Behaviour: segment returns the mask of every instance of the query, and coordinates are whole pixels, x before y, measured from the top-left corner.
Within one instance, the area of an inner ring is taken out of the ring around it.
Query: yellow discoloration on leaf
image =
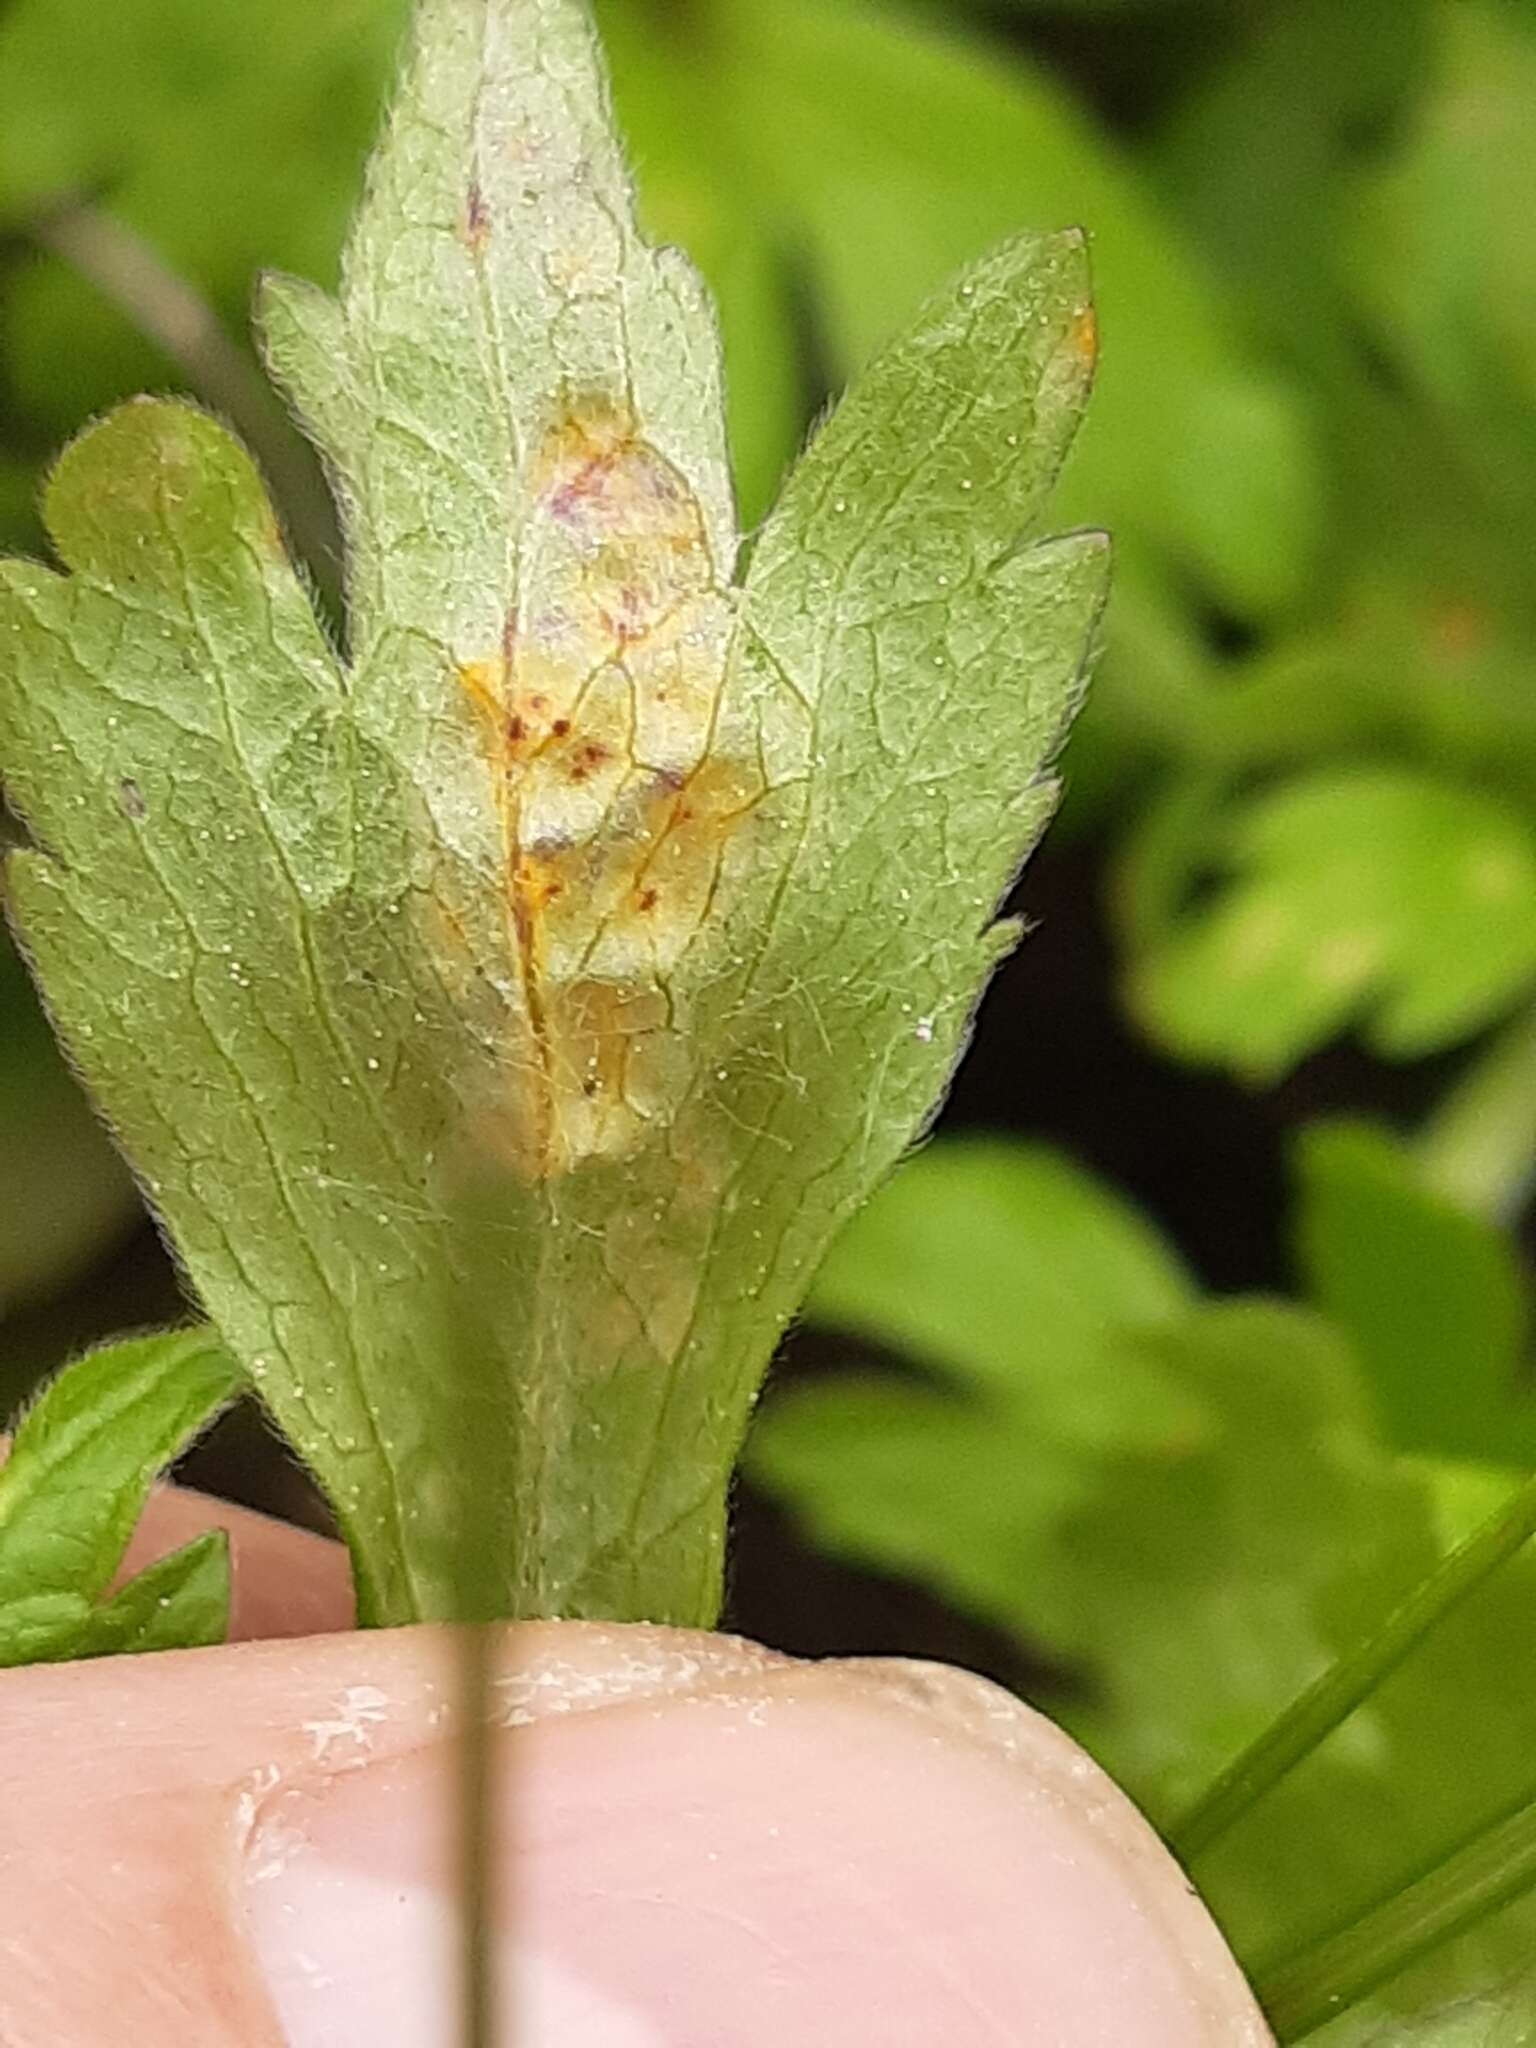
[[[626,407],[595,399],[574,407],[550,429],[528,465],[518,597],[497,652],[461,663],[458,679],[481,717],[502,822],[508,926],[534,1058],[515,1067],[511,1146],[520,1168],[540,1178],[564,1174],[586,1158],[626,1154],[686,1081],[669,981],[713,903],[728,841],[764,794],[761,772],[720,752],[717,720],[734,607],[711,556],[701,509],[686,480],[643,438]]]
[[[1083,365],[1091,371],[1096,364],[1098,352],[1098,329],[1096,315],[1092,306],[1088,305],[1079,313],[1070,330],[1070,347]]]

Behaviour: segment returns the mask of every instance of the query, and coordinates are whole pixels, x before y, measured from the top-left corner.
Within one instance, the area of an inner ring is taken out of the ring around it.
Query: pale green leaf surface
[[[8,1457],[0,1469],[0,1606],[52,1597],[93,1600],[104,1591],[115,1571],[155,1478],[241,1389],[242,1376],[225,1350],[206,1329],[133,1339],[96,1351],[72,1363],[46,1388],[21,1421]]]
[[[824,429],[769,525],[739,593],[712,321],[689,267],[637,237],[587,29],[571,0],[438,0],[422,9],[415,54],[347,252],[340,300],[282,283],[265,305],[271,355],[333,466],[348,517],[350,640],[345,670],[318,629],[246,459],[208,419],[180,406],[133,405],[75,444],[52,484],[48,519],[69,576],[9,565],[0,763],[40,850],[13,857],[14,909],[62,1030],[146,1180],[207,1307],[335,1503],[357,1560],[363,1616],[398,1621],[452,1604],[440,1547],[448,1500],[473,1484],[509,1610],[709,1620],[717,1603],[725,1476],[762,1366],[830,1232],[907,1143],[948,1077],[982,978],[1012,934],[989,921],[1051,803],[1043,773],[1076,699],[1105,575],[1100,541],[1040,542],[1040,514],[1086,389],[1086,274],[1075,239],[1017,240],[939,298]],[[470,1222],[464,1190],[492,1168],[503,1183],[494,1224]]]
[[[1456,1042],[1499,1016],[1536,975],[1536,842],[1524,818],[1495,799],[1412,769],[1342,768],[1319,770],[1239,805],[1227,829],[1226,874],[1209,896],[1195,902],[1134,965],[1130,994],[1142,1017],[1164,1042],[1188,1058],[1227,1063],[1253,1079],[1269,1078],[1353,1024],[1388,1057],[1412,1058]]]
[[[806,383],[791,284],[793,255],[733,138],[729,100],[713,60],[715,39],[646,6],[619,2],[595,8],[612,73],[616,116],[636,173],[643,228],[657,238],[685,249],[710,288],[720,321],[734,478],[742,527],[750,534],[767,512],[805,431],[814,397]]]
[[[1425,1185],[1406,1147],[1367,1125],[1312,1125],[1297,1150],[1299,1197],[1294,1223],[1298,1261],[1310,1295],[1354,1339],[1388,1440],[1407,1450],[1442,1457],[1526,1466],[1536,1463],[1536,1392],[1528,1383],[1529,1308],[1517,1253],[1506,1234]]]

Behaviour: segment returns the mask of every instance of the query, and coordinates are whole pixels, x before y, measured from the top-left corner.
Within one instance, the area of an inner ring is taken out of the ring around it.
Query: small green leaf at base
[[[90,1354],[65,1369],[25,1415],[0,1475],[0,1664],[217,1640],[223,1632],[229,1585],[225,1545],[216,1531],[151,1567],[110,1599],[104,1598],[156,1477],[244,1386],[241,1371],[211,1332],[201,1329],[131,1340]]]
[[[95,1606],[76,1594],[46,1594],[0,1606],[0,1669],[30,1664],[215,1645],[227,1634],[231,1582],[227,1532],[213,1529],[137,1574],[110,1600]]]

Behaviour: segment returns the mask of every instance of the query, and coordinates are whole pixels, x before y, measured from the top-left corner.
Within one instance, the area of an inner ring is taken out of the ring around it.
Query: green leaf
[[[1306,575],[1316,537],[1314,459],[1305,418],[1292,395],[1252,361],[1182,238],[1105,136],[1056,84],[1018,55],[1004,63],[971,38],[870,9],[826,7],[821,0],[789,0],[769,12],[744,0],[707,0],[694,41],[739,162],[779,240],[808,261],[818,320],[839,378],[852,375],[947,274],[1026,221],[1091,230],[1097,304],[1111,342],[1093,412],[1065,484],[1068,515],[1110,525],[1127,548],[1190,567],[1239,613],[1261,613],[1288,597]],[[1225,514],[1218,524],[1208,511],[1212,483],[1221,486]]]
[[[1409,1059],[1457,1042],[1505,1012],[1536,974],[1536,841],[1525,818],[1489,797],[1426,774],[1386,768],[1339,767],[1297,778],[1238,807],[1224,834],[1225,876],[1134,964],[1131,993],[1139,1013],[1163,1041],[1186,1058],[1227,1063],[1255,1081],[1275,1076],[1353,1023],[1362,1025],[1368,1043],[1389,1057]]]
[[[340,301],[288,282],[266,294],[269,351],[333,468],[348,516],[350,628],[345,668],[318,627],[248,461],[213,422],[181,405],[133,404],[76,442],[56,471],[46,511],[67,576],[12,563],[0,617],[0,764],[38,848],[11,856],[13,909],[61,1030],[137,1165],[214,1320],[329,1493],[354,1551],[364,1619],[390,1622],[454,1610],[443,1536],[454,1500],[473,1499],[508,1611],[711,1620],[718,1598],[726,1478],[762,1368],[830,1234],[908,1143],[947,1081],[984,976],[1017,932],[990,919],[1053,801],[1046,770],[1077,697],[1106,573],[1101,539],[1043,540],[1040,520],[1089,380],[1086,263],[1077,237],[1019,238],[938,297],[823,429],[764,532],[739,590],[713,327],[692,271],[638,239],[587,26],[572,0],[432,0],[348,247]]]
[[[1067,1561],[1058,1555],[1074,1511],[1093,1499],[1112,1457],[1130,1446],[1161,1456],[1199,1439],[1201,1413],[1125,1353],[1118,1330],[1179,1315],[1191,1294],[1173,1256],[1135,1212],[1048,1150],[975,1141],[935,1145],[908,1164],[835,1243],[819,1275],[809,1308],[816,1320],[897,1351],[942,1379],[942,1385],[917,1386],[866,1376],[798,1389],[771,1401],[749,1441],[750,1468],[767,1487],[789,1499],[827,1549],[920,1577],[974,1612],[1020,1625],[1063,1654],[1086,1646]]]
[[[240,1390],[243,1376],[220,1344],[204,1329],[131,1340],[97,1351],[73,1363],[48,1386],[20,1423],[9,1456],[0,1469],[0,1665],[218,1641],[224,1633],[228,1599],[227,1545],[216,1531],[147,1569],[111,1598],[104,1597],[156,1477]]]
[[[0,1606],[0,1670],[40,1662],[67,1660],[75,1654],[74,1645],[84,1639],[90,1629],[93,1610],[90,1601],[78,1594],[52,1593],[15,1599]]]
[[[0,1605],[49,1595],[95,1598],[106,1589],[131,1535],[154,1479],[241,1389],[241,1373],[208,1330],[191,1330],[125,1341],[78,1359],[50,1384],[23,1418],[0,1474]]]
[[[937,1144],[907,1166],[834,1246],[811,1306],[819,1317],[879,1338],[945,1378],[941,1389],[848,1379],[797,1389],[768,1403],[749,1444],[750,1467],[834,1552],[917,1576],[971,1613],[1081,1664],[1091,1699],[1052,1700],[1155,1812],[1184,1804],[1250,1735],[1430,1561],[1414,1482],[1398,1480],[1372,1451],[1347,1351],[1321,1321],[1268,1302],[1203,1308],[1141,1219],[1079,1171],[1033,1148]]]
[[[695,21],[649,7],[643,4],[598,6],[602,37],[613,75],[615,115],[636,169],[642,226],[660,240],[682,246],[700,269],[719,311],[733,470],[742,529],[753,531],[769,508],[802,440],[818,394],[810,388],[803,362],[802,311],[795,304],[794,255],[734,139],[730,110],[714,60],[715,38]]]
[[[1281,356],[1303,363],[1319,382],[1349,374],[1348,275],[1327,258],[1340,237],[1363,144],[1399,118],[1427,69],[1432,0],[1288,0],[1284,6],[1259,11],[1217,62],[1186,67],[1187,88],[1154,144],[1153,164],[1179,218],[1239,293],[1247,320],[1261,328]]]
[[[1528,115],[1536,85],[1536,22],[1527,9],[1468,1],[1435,10],[1435,76],[1416,118],[1391,161],[1361,178],[1342,252],[1353,292],[1399,368],[1456,418],[1466,439],[1480,454],[1490,486],[1529,522],[1536,516],[1536,282],[1529,259],[1529,199],[1536,177],[1536,136]]]
[[[1368,1909],[1294,1955],[1257,1974],[1256,1992],[1280,2040],[1289,2042],[1311,2036],[1329,2020],[1464,1929],[1479,1924],[1509,1901],[1522,1898],[1536,1885],[1536,1802],[1525,1796],[1507,1815],[1452,1847],[1408,1883],[1391,1889]]]
[[[1440,1457],[1536,1466],[1536,1396],[1528,1385],[1525,1355],[1530,1313],[1519,1261],[1507,1235],[1427,1187],[1406,1147],[1365,1125],[1312,1125],[1298,1147],[1299,1202],[1295,1217],[1297,1257],[1310,1294],[1351,1336],[1369,1377],[1384,1431],[1401,1448]]]
[[[164,1649],[209,1646],[223,1641],[227,1631],[230,1588],[228,1531],[209,1530],[178,1550],[156,1561],[128,1581],[115,1596],[94,1609],[84,1646],[73,1655],[140,1654]]]
[[[224,1530],[211,1530],[137,1574],[113,1597],[96,1605],[76,1594],[43,1594],[0,1604],[0,1667],[216,1645],[224,1640],[228,1626],[230,1571],[228,1536]]]

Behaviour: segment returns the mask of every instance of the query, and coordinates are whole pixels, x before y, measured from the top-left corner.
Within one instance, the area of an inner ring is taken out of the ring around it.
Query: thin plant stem
[[[335,511],[317,455],[291,422],[253,357],[231,338],[208,303],[129,227],[99,208],[80,201],[49,211],[31,223],[31,239],[67,264],[175,362],[198,397],[231,423],[261,467],[294,547],[317,586],[334,602],[338,591],[341,544]]]
[[[1392,1979],[1419,1958],[1536,1885],[1536,1799],[1528,1797],[1501,1820],[1466,1839],[1426,1873],[1271,1970],[1260,1969],[1255,1976],[1256,1994],[1282,2044],[1301,2040]]]
[[[1419,1135],[1415,1148],[1426,1179],[1441,1193],[1498,1222],[1510,1221],[1528,1196],[1536,1169],[1536,1007],[1530,1008],[1500,1031],[1434,1113]]]
[[[1331,1733],[1406,1658],[1431,1629],[1453,1612],[1497,1567],[1519,1550],[1536,1530],[1536,1476],[1517,1487],[1509,1500],[1408,1594],[1373,1634],[1311,1684],[1249,1748],[1237,1757],[1168,1833],[1171,1846],[1184,1862],[1192,1861],[1228,1830]]]

